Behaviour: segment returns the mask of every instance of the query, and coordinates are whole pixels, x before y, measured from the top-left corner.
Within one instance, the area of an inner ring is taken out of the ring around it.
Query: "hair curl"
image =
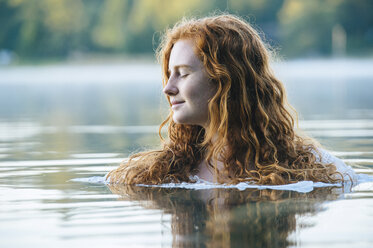
[[[216,93],[209,102],[209,124],[207,129],[194,125],[176,124],[172,118],[172,109],[164,122],[160,126],[159,133],[164,149],[135,154],[107,175],[111,182],[130,184],[156,184],[170,182],[190,181],[189,176],[197,171],[198,164],[204,159],[208,161],[217,161],[218,159],[224,163],[224,169],[219,171],[216,164],[208,163],[217,174],[229,179],[228,183],[247,181],[260,184],[284,184],[306,180],[326,182],[334,182],[342,180],[334,165],[321,163],[321,155],[312,139],[299,135],[294,129],[295,121],[282,84],[274,75],[270,67],[270,53],[257,32],[245,21],[232,15],[220,15],[199,19],[182,20],[172,28],[167,30],[159,47],[158,54],[162,67],[163,87],[169,80],[168,64],[172,47],[178,40],[187,39],[194,41],[196,54],[202,62],[212,83],[216,86]],[[161,129],[168,124],[168,139],[164,140],[161,135]]]

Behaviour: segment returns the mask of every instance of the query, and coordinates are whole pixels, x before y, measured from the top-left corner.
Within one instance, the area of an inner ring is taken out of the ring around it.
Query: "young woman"
[[[160,127],[168,126],[168,139],[164,140],[160,134],[164,149],[136,154],[108,174],[107,178],[113,183],[138,184],[156,184],[172,182],[191,181],[195,175],[202,179],[213,182],[228,183],[248,182],[259,184],[283,184],[307,180],[332,183],[354,178],[354,172],[341,161],[315,145],[311,139],[299,135],[294,129],[294,119],[290,111],[282,83],[275,77],[269,65],[271,55],[256,31],[246,22],[232,15],[221,15],[201,19],[183,20],[165,33],[158,54],[162,66],[164,91],[170,105],[170,114]]]

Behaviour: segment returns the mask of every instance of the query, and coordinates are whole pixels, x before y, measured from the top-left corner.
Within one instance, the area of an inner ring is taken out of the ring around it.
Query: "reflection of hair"
[[[304,138],[294,132],[294,119],[289,111],[284,89],[282,83],[275,78],[269,66],[269,53],[257,32],[246,22],[231,15],[221,15],[201,19],[183,20],[166,32],[159,50],[159,57],[162,63],[163,85],[166,85],[169,77],[168,63],[173,45],[180,39],[189,39],[194,41],[196,54],[202,62],[217,91],[209,103],[209,124],[206,130],[199,126],[176,124],[172,118],[172,110],[159,129],[168,124],[169,141],[165,142],[162,150],[142,153],[132,156],[129,161],[110,173],[109,177],[112,182],[154,184],[172,181],[189,181],[188,177],[203,158],[209,161],[218,159],[224,161],[224,169],[223,173],[230,178],[232,183],[243,181],[250,181],[262,184],[281,184],[305,180],[328,182],[338,181],[332,176],[337,173],[334,166],[322,164],[320,160],[321,155],[316,155],[317,149],[310,139]]]
[[[332,188],[318,188],[309,193],[302,193],[287,191],[268,190],[248,189],[244,191],[233,189],[219,189],[195,190],[143,187],[127,185],[110,184],[109,188],[114,193],[122,196],[121,200],[137,201],[146,208],[162,210],[165,214],[171,214],[171,224],[173,239],[172,247],[278,247],[285,247],[292,244],[288,241],[289,235],[303,224],[297,221],[296,216],[315,214],[323,209],[321,204],[326,200],[335,200],[339,194]]]

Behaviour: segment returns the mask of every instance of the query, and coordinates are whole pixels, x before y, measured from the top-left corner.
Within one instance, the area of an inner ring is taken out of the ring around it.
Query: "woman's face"
[[[173,113],[173,119],[176,123],[183,124],[198,125],[206,128],[208,120],[208,103],[215,93],[215,89],[209,79],[205,69],[202,63],[196,55],[194,51],[194,43],[190,40],[179,40],[174,45],[171,51],[169,62],[169,79],[163,91],[170,97]]]

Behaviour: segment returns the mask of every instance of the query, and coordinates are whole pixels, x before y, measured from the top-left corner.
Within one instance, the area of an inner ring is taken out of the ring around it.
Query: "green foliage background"
[[[205,16],[217,11],[222,11],[240,15],[249,21],[265,35],[265,39],[273,46],[279,49],[281,55],[288,57],[311,56],[327,56],[332,53],[331,42],[331,33],[334,26],[338,24],[342,26],[346,33],[347,43],[346,51],[347,55],[373,55],[373,1],[369,0],[235,0],[82,0],[0,0],[0,50],[7,50],[24,59],[67,58],[79,54],[110,54],[114,55],[153,54],[158,42],[160,34],[166,27],[173,24],[184,16]]]

